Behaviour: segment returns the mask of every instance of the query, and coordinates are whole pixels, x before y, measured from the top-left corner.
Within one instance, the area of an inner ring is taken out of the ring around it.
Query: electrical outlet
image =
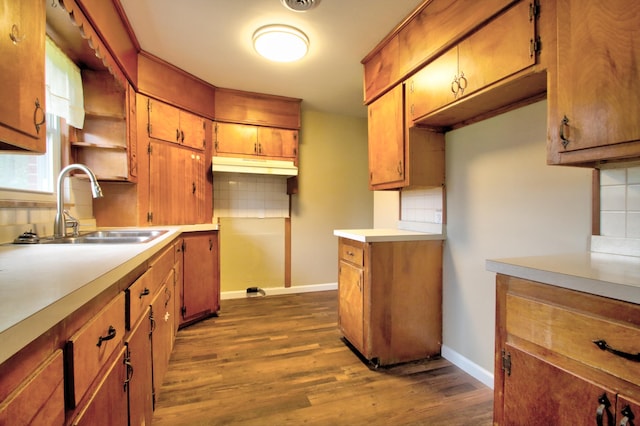
[[[443,219],[441,210],[436,210],[434,214],[434,222],[438,224],[442,224]]]

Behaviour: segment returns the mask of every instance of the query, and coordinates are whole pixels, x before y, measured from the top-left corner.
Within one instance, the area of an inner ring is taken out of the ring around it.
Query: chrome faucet
[[[94,173],[86,166],[82,164],[71,164],[62,169],[59,174],[57,180],[57,209],[54,224],[54,238],[61,238],[66,236],[67,221],[66,216],[69,213],[64,210],[63,184],[65,175],[71,170],[78,169],[82,171],[88,175],[91,183],[92,194],[93,198],[99,198],[103,196],[101,188]],[[77,219],[71,218],[70,222],[74,227],[74,235],[77,231]]]

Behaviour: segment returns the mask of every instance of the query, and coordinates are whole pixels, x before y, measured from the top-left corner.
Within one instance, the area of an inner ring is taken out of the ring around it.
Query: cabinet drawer
[[[360,266],[364,266],[364,244],[360,245],[356,242],[351,240],[345,239],[340,239],[340,250],[339,257],[340,259]]]
[[[123,339],[125,328],[125,296],[123,291],[91,319],[67,341],[65,354],[67,369],[68,402],[71,408],[75,408],[111,355],[115,350],[123,345]]]
[[[609,373],[632,383],[640,383],[640,363],[638,359],[640,351],[640,325],[629,322],[631,317],[640,318],[640,306],[619,302],[619,306],[608,309],[614,316],[605,316],[603,312],[598,312],[598,307],[602,305],[602,298],[597,297],[559,289],[558,292],[568,299],[579,300],[585,303],[573,303],[568,306],[563,306],[556,301],[552,302],[514,294],[506,294],[506,327],[508,335],[523,339],[589,366]],[[610,306],[613,301],[606,301]],[[600,346],[594,342],[601,342]]]
[[[155,287],[151,292],[152,296],[160,286],[168,273],[173,267],[175,254],[173,245],[169,245],[150,262],[151,281]]]
[[[126,291],[125,289],[127,307],[126,322],[126,327],[129,331],[135,325],[144,311],[151,303],[153,296],[159,287],[161,282],[153,281],[152,270],[147,270],[144,274],[137,279]]]

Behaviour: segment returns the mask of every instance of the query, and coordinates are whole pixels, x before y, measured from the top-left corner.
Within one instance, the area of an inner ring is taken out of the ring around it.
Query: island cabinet
[[[408,125],[405,115],[404,85],[400,84],[368,106],[369,189],[376,190],[405,188],[410,186],[423,187],[435,187],[444,185],[445,179],[445,166],[444,135],[430,130]]]
[[[538,56],[537,13],[530,2],[521,1],[506,10],[422,68],[406,82],[410,118],[413,122],[434,127],[445,128],[546,91],[546,73],[534,73]],[[524,76],[517,74],[528,69]]]
[[[181,308],[181,313],[179,322],[181,327],[188,325],[196,321],[215,314],[220,310],[220,287],[218,231],[208,231],[206,232],[183,233],[182,262],[182,287],[180,292]]]
[[[298,143],[298,130],[276,128],[233,123],[218,122],[214,124],[214,155],[241,157],[255,157],[297,161]]]
[[[360,354],[376,367],[432,357],[440,354],[442,335],[442,241],[420,241],[362,242],[339,237],[338,282],[339,304],[339,327],[345,338]]]
[[[38,0],[28,0],[17,2],[3,2],[0,31],[3,35],[0,39],[0,69],[1,73],[0,90],[2,97],[0,104],[0,149],[21,150],[40,152],[46,152],[45,105],[45,2]]]
[[[599,1],[557,0],[557,72],[550,75],[548,164],[571,164],[593,166],[602,161],[640,157],[640,124],[637,119],[640,114],[640,77],[637,65],[640,60],[640,47],[636,41],[640,35],[640,3],[632,0]]]
[[[633,424],[633,417],[640,415],[640,305],[630,303],[504,275],[497,274],[494,424],[507,425],[566,425],[583,424],[622,425]]]

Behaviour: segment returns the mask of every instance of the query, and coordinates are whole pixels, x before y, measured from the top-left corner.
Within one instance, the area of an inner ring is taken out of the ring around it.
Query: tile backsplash
[[[287,192],[287,176],[281,176],[234,173],[215,173],[213,181],[214,218],[225,217],[243,217],[260,218],[289,217],[289,196]]]
[[[443,188],[426,188],[424,189],[414,189],[401,191],[400,200],[400,219],[404,221],[434,223],[443,223]]]
[[[610,237],[616,237],[640,239],[640,165],[623,168],[602,169],[600,173],[600,235]]]

